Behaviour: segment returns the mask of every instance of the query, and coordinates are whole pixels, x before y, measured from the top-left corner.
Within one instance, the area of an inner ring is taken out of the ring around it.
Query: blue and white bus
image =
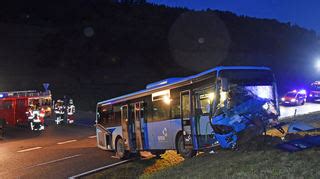
[[[266,67],[240,66],[227,66],[214,68],[192,76],[180,78],[171,78],[148,84],[145,89],[129,94],[97,103],[96,114],[96,123],[97,144],[100,149],[115,151],[118,158],[125,158],[131,153],[136,153],[140,151],[149,151],[156,155],[160,155],[167,150],[176,150],[181,155],[186,158],[194,156],[198,151],[212,146],[215,141],[214,132],[210,122],[219,107],[223,104],[227,97],[225,88],[233,85],[249,87],[252,92],[259,96],[270,99],[274,103],[274,108],[279,113],[278,97],[274,75],[270,69]]]

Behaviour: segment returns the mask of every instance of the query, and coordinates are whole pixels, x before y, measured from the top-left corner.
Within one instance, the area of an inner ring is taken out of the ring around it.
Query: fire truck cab
[[[308,100],[311,102],[313,102],[320,99],[320,81],[316,81],[312,83],[310,87],[310,91],[309,93]]]
[[[52,100],[51,93],[50,91],[40,92],[38,92],[34,90],[31,90],[27,91],[22,91],[4,92],[0,92],[0,121],[4,121],[5,125],[13,126],[28,125],[28,118],[26,114],[27,110],[28,110],[29,106],[33,105],[38,107],[40,109],[44,109],[47,116],[51,115]]]

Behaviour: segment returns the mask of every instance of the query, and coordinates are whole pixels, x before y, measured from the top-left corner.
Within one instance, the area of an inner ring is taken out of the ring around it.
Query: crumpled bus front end
[[[235,148],[240,143],[245,142],[251,139],[255,136],[260,135],[264,132],[266,128],[275,124],[278,123],[279,107],[277,99],[276,88],[275,84],[272,79],[250,79],[249,77],[240,80],[236,75],[232,79],[229,75],[227,90],[219,90],[219,102],[215,112],[211,121],[212,127],[214,131],[216,140],[217,140],[222,148]],[[252,77],[257,78],[258,75],[254,76]]]

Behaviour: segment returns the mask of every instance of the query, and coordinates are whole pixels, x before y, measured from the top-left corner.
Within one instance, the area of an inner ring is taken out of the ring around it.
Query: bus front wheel
[[[177,150],[178,153],[184,158],[190,158],[196,155],[197,152],[195,150],[191,149],[189,149],[185,148],[183,135],[181,133],[178,137],[176,146]]]
[[[116,156],[119,157],[120,159],[124,159],[128,158],[128,151],[125,150],[125,146],[124,142],[122,138],[118,138],[116,141],[116,148],[115,146]]]

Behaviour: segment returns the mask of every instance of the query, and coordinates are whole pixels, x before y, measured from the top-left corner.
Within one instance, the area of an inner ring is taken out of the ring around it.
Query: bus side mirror
[[[229,87],[228,80],[225,78],[221,78],[221,88],[223,92],[225,92],[229,91]]]

